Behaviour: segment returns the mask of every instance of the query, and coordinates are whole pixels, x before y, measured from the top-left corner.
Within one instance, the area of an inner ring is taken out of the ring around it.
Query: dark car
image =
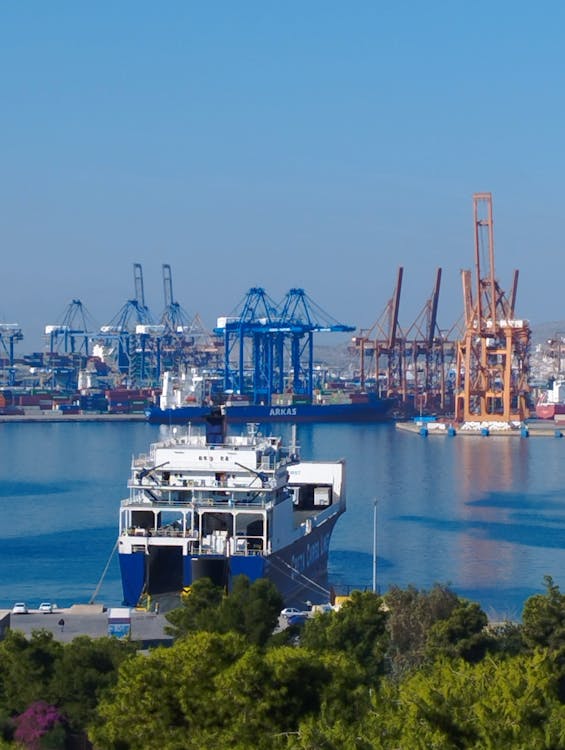
[[[306,614],[300,613],[298,614],[294,614],[287,617],[287,624],[290,626],[303,626],[306,622],[308,618]]]

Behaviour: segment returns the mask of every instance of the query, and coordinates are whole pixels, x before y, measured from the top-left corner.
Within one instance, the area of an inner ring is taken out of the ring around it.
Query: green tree
[[[301,645],[314,651],[326,653],[342,653],[353,659],[363,670],[369,683],[374,684],[383,671],[384,661],[388,640],[386,629],[387,614],[382,598],[371,592],[353,591],[350,597],[337,612],[329,612],[317,615],[306,622],[301,637]]]
[[[250,643],[263,644],[270,638],[277,623],[283,601],[274,584],[266,579],[259,579],[251,583],[246,576],[240,575],[235,578],[231,592],[227,596],[221,587],[216,586],[207,578],[196,580],[181,606],[166,615],[170,624],[165,630],[176,638],[200,631],[226,633],[232,631],[244,635]]]
[[[484,657],[488,649],[493,647],[494,639],[486,629],[489,619],[477,603],[460,599],[455,607],[447,618],[436,622],[430,627],[427,638],[426,651],[434,658],[441,654],[454,658],[460,657],[470,662],[477,662]]]
[[[58,661],[61,657],[63,649],[62,644],[54,640],[52,632],[34,631],[29,639],[20,631],[9,631],[6,637],[0,644],[0,675],[3,710],[8,714],[22,713],[33,702],[41,700],[52,701],[51,681]]]
[[[448,587],[436,583],[429,591],[419,590],[411,585],[404,590],[393,586],[384,598],[389,614],[387,624],[390,640],[387,656],[392,674],[399,677],[442,653],[454,658],[461,656],[471,662],[483,658],[488,648],[494,648],[494,638],[486,629],[489,620],[478,604],[462,599]]]
[[[381,743],[384,726],[392,747],[421,749],[462,750],[469,747],[475,750],[555,750],[563,745],[565,738],[565,708],[558,700],[550,659],[546,654],[539,653],[532,656],[522,655],[503,659],[487,658],[477,664],[438,658],[430,669],[418,671],[397,686],[395,700],[388,702],[389,709],[377,713],[368,712],[365,731]]]
[[[199,632],[188,638],[178,640],[171,648],[159,648],[146,655],[138,655],[123,662],[119,669],[118,680],[114,688],[104,695],[98,706],[97,715],[89,730],[89,737],[101,750],[146,750],[178,750],[207,746],[196,744],[196,737],[209,736],[212,747],[217,733],[216,690],[215,679],[218,674],[243,655],[247,646],[243,638],[235,634],[222,635],[204,632]]]
[[[351,718],[361,710],[355,703],[364,674],[342,655],[314,653],[300,647],[259,648],[233,632],[222,634],[201,632],[177,641],[170,649],[158,649],[146,656],[138,656],[124,662],[120,668],[117,685],[100,701],[97,719],[89,734],[99,750],[189,750],[214,747],[235,750],[272,750],[286,748],[290,739],[299,733],[302,723],[323,716],[327,722],[339,721],[347,709]]]
[[[387,629],[390,639],[387,655],[393,674],[399,676],[404,675],[406,671],[421,665],[426,656],[426,644],[430,629],[434,623],[449,617],[458,602],[458,597],[449,587],[436,583],[430,590],[420,590],[413,586],[403,589],[393,585],[383,598],[388,612]]]
[[[297,731],[301,720],[308,716],[317,716],[320,711],[323,687],[333,679],[331,672],[319,656],[300,648],[286,647],[271,649],[264,653],[255,647],[250,647],[241,658],[217,678],[219,724],[221,728],[219,746],[246,749],[252,747],[268,750],[286,746],[286,736]]]
[[[98,703],[103,693],[117,682],[119,665],[126,659],[134,656],[136,649],[135,644],[113,638],[103,638],[93,639],[86,636],[80,636],[64,646],[63,651],[54,668],[51,693],[57,704],[63,708],[70,726],[75,732],[83,731],[92,719]]]
[[[165,627],[165,632],[176,638],[182,637],[188,634],[202,630],[208,630],[213,627],[215,614],[223,596],[223,589],[215,584],[208,578],[202,578],[197,580],[192,584],[188,593],[183,598],[181,606],[164,615],[170,624]]]
[[[546,588],[545,594],[538,594],[528,598],[523,607],[522,620],[522,636],[525,643],[531,649],[542,647],[555,651],[563,651],[565,644],[565,595],[561,593],[559,588],[553,581],[552,576],[545,576],[544,580]]]
[[[272,582],[265,578],[259,579],[251,583],[246,576],[240,575],[235,578],[232,589],[229,595],[223,598],[218,608],[217,626],[218,632],[227,632],[231,630],[243,634],[252,644],[263,645],[268,641],[277,625],[280,611],[283,605],[283,600],[276,587]]]

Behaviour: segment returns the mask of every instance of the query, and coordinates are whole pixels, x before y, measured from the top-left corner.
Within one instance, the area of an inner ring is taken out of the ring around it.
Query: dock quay
[[[112,608],[94,604],[75,604],[67,608],[56,608],[50,613],[42,613],[32,609],[26,614],[14,614],[9,610],[0,611],[0,623],[5,624],[0,630],[4,632],[8,629],[22,632],[26,637],[30,637],[33,631],[44,630],[52,633],[55,640],[67,643],[79,636],[94,638],[104,637],[110,635]],[[151,611],[132,609],[126,610],[129,620],[129,639],[139,643],[144,648],[161,645],[171,645],[173,638],[165,633],[166,619],[164,615]]]
[[[51,411],[35,412],[22,415],[0,415],[0,423],[25,423],[88,422],[133,422],[146,421],[146,414],[134,414],[90,413],[70,414],[56,410]]]
[[[396,421],[396,429],[425,437],[431,436],[450,437],[458,436],[479,438],[483,437],[502,438],[519,438],[542,437],[560,438],[565,436],[565,423],[561,421],[541,420],[529,420],[520,424],[511,424],[500,422],[483,422],[459,424],[452,422],[423,419],[416,419],[409,421]]]

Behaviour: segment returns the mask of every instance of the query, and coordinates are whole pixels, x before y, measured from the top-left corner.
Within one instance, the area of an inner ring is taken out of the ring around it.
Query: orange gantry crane
[[[457,347],[456,384],[456,418],[457,422],[482,421],[499,421],[504,422],[521,421],[529,416],[527,402],[531,329],[527,321],[515,318],[515,309],[518,275],[515,270],[510,296],[505,294],[495,277],[492,197],[491,193],[478,193],[473,196],[475,236],[475,289],[473,293],[471,271],[465,269],[462,274],[465,326],[465,332]]]
[[[360,335],[353,338],[353,343],[360,353],[360,380],[361,390],[365,390],[366,378],[366,356],[373,356],[375,378],[378,380],[380,375],[379,368],[381,360],[385,360],[384,375],[386,386],[386,396],[397,396],[405,392],[405,380],[403,346],[404,338],[398,322],[399,309],[403,275],[403,267],[399,267],[394,292],[381,315],[369,329],[360,329]]]

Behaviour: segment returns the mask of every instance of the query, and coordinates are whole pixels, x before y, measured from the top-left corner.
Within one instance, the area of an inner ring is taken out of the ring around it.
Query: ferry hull
[[[336,513],[319,526],[313,528],[310,533],[299,538],[292,544],[267,556],[257,555],[227,557],[219,555],[183,555],[179,547],[176,563],[171,555],[156,563],[152,556],[158,560],[158,556],[140,551],[119,555],[124,605],[135,607],[144,592],[153,595],[168,593],[178,593],[200,577],[210,577],[217,585],[225,585],[229,590],[236,576],[244,574],[252,581],[265,577],[275,584],[286,604],[328,601],[327,568],[329,546],[333,529],[340,514]]]
[[[226,405],[225,412],[227,422],[232,424],[253,422],[280,423],[371,423],[384,421],[388,419],[394,404],[394,399],[376,398],[366,402],[335,404],[297,404],[285,406],[245,405]],[[148,422],[155,424],[169,424],[180,425],[190,423],[202,423],[210,413],[210,407],[187,406],[170,409],[151,408],[146,411]]]

